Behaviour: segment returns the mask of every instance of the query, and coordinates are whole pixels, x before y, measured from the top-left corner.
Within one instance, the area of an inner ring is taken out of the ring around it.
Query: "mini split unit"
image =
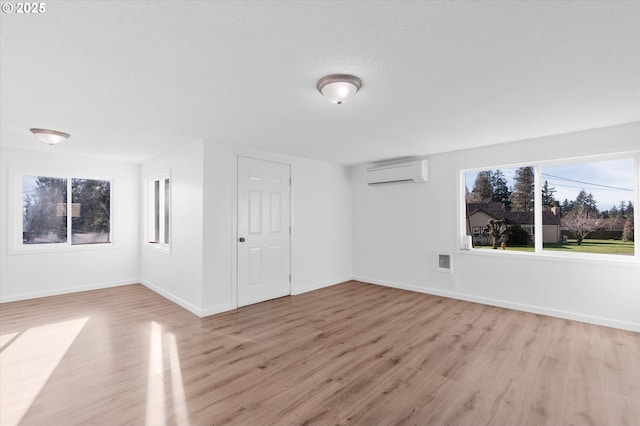
[[[371,167],[367,169],[366,174],[367,184],[372,185],[400,182],[406,182],[423,183],[428,181],[428,161],[423,159],[421,160],[415,160],[382,164]]]

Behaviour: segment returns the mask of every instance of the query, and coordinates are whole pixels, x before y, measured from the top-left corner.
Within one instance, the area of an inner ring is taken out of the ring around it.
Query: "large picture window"
[[[37,175],[22,175],[22,245],[81,245],[111,243],[111,180],[106,180],[65,177],[56,177]]]
[[[473,248],[556,254],[565,253],[633,256],[638,253],[637,232],[634,225],[638,217],[636,210],[638,199],[638,171],[637,153],[613,158],[548,162],[522,166],[463,171],[464,188],[463,235],[467,235]]]

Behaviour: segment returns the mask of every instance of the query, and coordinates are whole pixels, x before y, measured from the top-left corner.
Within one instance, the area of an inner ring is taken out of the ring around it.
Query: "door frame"
[[[294,240],[293,236],[295,228],[294,225],[294,178],[294,165],[290,159],[281,155],[262,152],[257,152],[250,149],[233,148],[233,164],[232,168],[234,177],[234,187],[232,191],[232,213],[231,252],[232,253],[231,260],[232,264],[231,271],[231,305],[234,309],[238,309],[238,205],[238,165],[241,156],[251,159],[289,165],[289,174],[291,181],[289,193],[289,223],[291,231],[289,234],[289,273],[291,277],[289,284],[289,296],[293,294],[293,282],[294,278],[292,273],[293,247]]]

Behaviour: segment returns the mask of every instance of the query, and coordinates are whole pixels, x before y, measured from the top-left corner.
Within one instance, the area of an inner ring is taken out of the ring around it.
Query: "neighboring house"
[[[505,211],[502,204],[498,202],[486,202],[484,203],[467,203],[467,212],[468,216],[467,231],[473,238],[474,244],[483,245],[491,244],[491,238],[486,229],[489,220],[507,220],[518,224],[530,234],[533,239],[535,234],[534,225],[534,212],[519,212]],[[557,243],[561,241],[560,210],[558,207],[554,207],[547,211],[543,211],[543,243]]]

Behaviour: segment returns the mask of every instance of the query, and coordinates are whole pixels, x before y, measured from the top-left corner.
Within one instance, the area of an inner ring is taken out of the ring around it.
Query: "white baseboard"
[[[146,287],[185,309],[198,316],[200,316],[200,309],[194,305],[180,298],[148,281],[144,280],[140,280],[140,283]]]
[[[25,300],[60,295],[107,288],[127,285],[138,284],[141,282],[135,278],[130,280],[124,280],[100,283],[93,284],[74,287],[70,287],[36,292],[22,293],[14,295],[0,297],[0,303],[4,303]]]
[[[567,319],[637,332],[640,332],[640,323],[630,322],[567,311],[552,309],[540,306],[519,303],[498,299],[489,298],[438,289],[359,276],[353,277],[350,276],[316,283],[292,290],[292,295],[296,295],[342,283],[347,281],[354,280],[372,284],[467,301]],[[200,318],[235,309],[231,303],[222,304],[217,306],[201,309],[147,281],[131,279],[111,282],[100,283],[82,286],[27,293],[0,297],[0,303],[4,303],[80,292],[141,283],[150,289],[196,315]]]
[[[348,281],[353,280],[353,276],[349,276],[315,283],[297,288],[292,287],[291,291],[291,295],[297,295],[308,292],[335,285]]]
[[[201,318],[207,316],[235,309],[236,308],[229,303],[203,309],[201,309],[190,303],[161,288],[146,280],[138,281],[151,290],[155,292]]]
[[[194,314],[200,317],[204,317],[236,309],[236,306],[230,303],[227,303],[207,308],[201,309],[186,301],[176,296],[145,280],[140,280],[141,283],[153,291],[175,303]],[[301,288],[293,289],[291,295],[296,295],[342,283],[353,279],[352,275],[347,277],[325,281],[312,284]]]
[[[540,306],[525,304],[503,300],[484,297],[419,286],[376,279],[369,277],[356,276],[352,279],[362,282],[390,287],[422,293],[429,294],[483,304],[550,316],[615,328],[637,332],[640,332],[640,323],[630,322],[567,311],[552,309]]]
[[[204,317],[236,309],[237,308],[230,303],[226,304],[218,305],[216,306],[202,309],[198,315],[201,317]]]

